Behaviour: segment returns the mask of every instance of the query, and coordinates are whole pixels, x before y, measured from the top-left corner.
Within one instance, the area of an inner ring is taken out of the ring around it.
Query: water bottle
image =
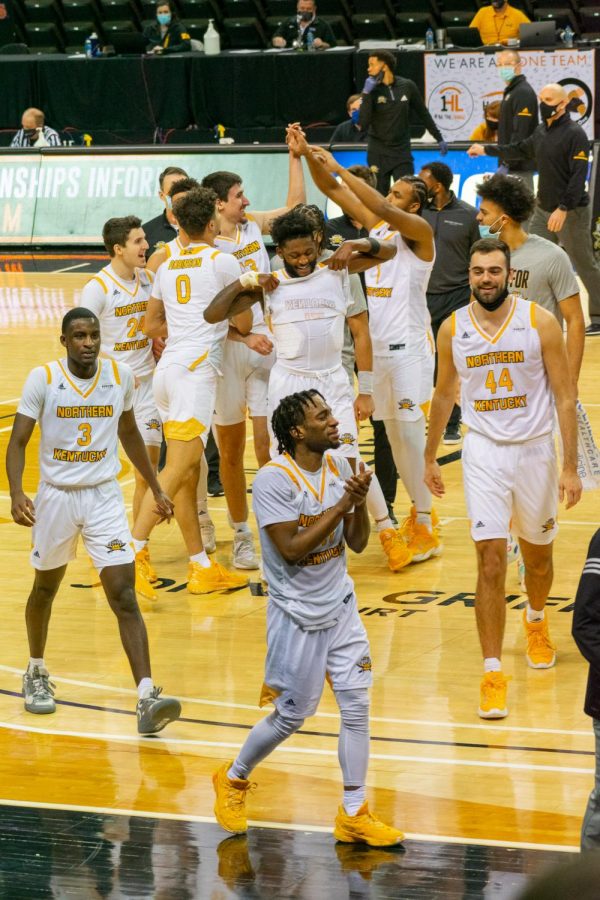
[[[308,52],[314,52],[316,48],[315,49],[314,42],[314,32],[310,29],[308,29],[306,35],[306,48]]]
[[[566,25],[568,26],[564,29],[562,37],[566,48],[573,48],[574,32],[570,26],[571,25]]]
[[[215,28],[213,19],[209,19],[209,23],[204,36],[204,51],[206,55],[216,55],[220,53],[221,46],[220,43],[220,36],[218,32]]]
[[[426,32],[425,37],[425,47],[426,51],[434,51],[434,33],[431,27],[429,27]]]

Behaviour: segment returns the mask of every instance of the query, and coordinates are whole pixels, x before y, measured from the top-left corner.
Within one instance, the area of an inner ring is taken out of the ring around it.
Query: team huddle
[[[433,394],[435,351],[425,293],[435,257],[434,231],[421,214],[427,195],[425,182],[412,175],[398,179],[385,197],[322,149],[309,147],[299,127],[288,127],[290,182],[286,206],[249,215],[240,176],[227,172],[211,173],[200,183],[183,175],[172,179],[167,195],[178,235],[147,258],[148,243],[138,218],[109,219],[102,234],[111,261],[83,289],[81,305],[64,315],[61,339],[67,358],[33,369],[23,390],[6,459],[15,522],[33,528],[31,562],[36,575],[25,613],[31,657],[22,683],[26,710],[39,714],[55,712],[54,690],[43,658],[52,604],[81,535],[113,609],[138,691],[138,732],[152,734],[180,716],[180,704],[153,685],[145,627],[135,593],[154,599],[157,574],[150,551],[153,528],[174,516],[189,557],[188,592],[199,595],[245,587],[260,563],[249,522],[244,460],[247,416],[251,418],[258,473],[253,482],[252,506],[259,532],[263,577],[268,587],[267,658],[261,703],[273,702],[275,710],[253,728],[237,757],[214,773],[216,819],[231,833],[247,829],[245,805],[251,771],[315,712],[327,677],[340,710],[339,756],[345,790],[333,833],[338,840],[379,846],[398,844],[404,835],[369,812],[365,788],[369,749],[370,650],[347,565],[346,548],[363,553],[374,522],[385,563],[393,573],[441,554],[441,528],[431,500],[445,491],[435,454],[459,389],[467,433],[463,451],[464,489],[478,563],[476,616],[484,663],[478,715],[498,719],[508,714],[501,660],[505,613],[506,547],[511,531],[520,542],[528,600],[524,615],[527,663],[534,668],[552,667],[556,659],[544,609],[552,581],[552,551],[559,498],[571,506],[578,501],[576,395],[560,325],[549,312],[509,291],[510,250],[503,241],[490,237],[474,242],[470,252],[471,303],[445,320],[438,334],[436,388]],[[384,424],[396,469],[411,503],[403,522],[396,528],[379,483],[359,455],[358,424],[370,418]],[[219,446],[223,486],[233,538],[230,569],[214,560],[215,528],[208,513],[205,447],[212,428]],[[316,186],[369,234],[327,251],[323,213],[304,202],[303,158]],[[25,449],[37,421],[40,426],[40,487],[34,503],[22,491]],[[129,528],[118,478],[118,441],[135,467],[133,526]],[[554,449],[555,415],[564,447],[560,475]],[[270,233],[278,257],[271,263],[263,240]],[[157,474],[162,438],[167,443],[165,464]]]

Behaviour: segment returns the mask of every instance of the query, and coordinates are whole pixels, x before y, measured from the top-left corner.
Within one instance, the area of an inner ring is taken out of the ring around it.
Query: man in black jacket
[[[179,167],[169,166],[159,174],[159,190],[158,195],[165,207],[161,214],[142,225],[148,245],[145,258],[149,259],[155,251],[175,238],[177,234],[171,209],[171,199],[169,195],[172,187],[176,182],[188,177],[187,173]]]
[[[469,156],[500,156],[507,153],[536,161],[539,174],[537,204],[531,222],[529,232],[563,245],[588,293],[591,324],[585,331],[588,336],[600,336],[600,270],[595,261],[592,247],[590,198],[586,188],[589,157],[589,142],[584,129],[572,120],[568,111],[569,98],[564,88],[558,84],[548,84],[539,92],[541,123],[528,138],[506,144],[473,144],[468,151]]]
[[[315,0],[297,0],[297,15],[291,17],[281,24],[273,34],[272,43],[275,48],[286,48],[307,49],[310,40],[313,49],[320,50],[337,45],[337,41],[331,27],[325,20],[317,18],[317,9]]]
[[[396,180],[405,175],[414,173],[414,164],[410,144],[410,115],[414,113],[439,144],[440,153],[445,156],[447,145],[425,104],[414,81],[394,75],[396,60],[394,54],[386,49],[372,52],[368,59],[368,76],[363,87],[359,118],[359,126],[368,133],[368,165],[377,169],[377,188],[385,197],[389,193],[391,177]]]
[[[576,595],[572,629],[574,639],[580,651],[590,665],[584,709],[585,713],[593,718],[596,755],[595,786],[590,795],[582,826],[581,839],[581,850],[600,849],[600,529],[592,538]]]
[[[522,72],[521,59],[517,51],[508,49],[498,53],[496,60],[500,76],[506,84],[502,100],[498,130],[498,143],[506,144],[529,137],[538,125],[538,104],[535,92]],[[508,174],[518,175],[533,191],[533,174],[535,170],[535,161],[521,158],[508,156],[499,158],[501,165],[506,167]]]
[[[367,143],[367,134],[362,129],[359,123],[360,107],[362,99],[360,94],[353,94],[348,98],[346,107],[348,116],[347,120],[337,125],[330,139],[330,146],[337,143]]]

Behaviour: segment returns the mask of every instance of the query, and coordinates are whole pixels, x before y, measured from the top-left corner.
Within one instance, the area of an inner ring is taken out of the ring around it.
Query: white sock
[[[190,556],[190,562],[200,564],[204,568],[211,568],[211,563],[207,554],[204,550],[199,553]]]
[[[493,672],[501,672],[502,668],[500,659],[496,658],[484,658],[484,673]]]
[[[345,810],[348,815],[352,816],[356,815],[358,811],[365,801],[366,799],[366,788],[364,785],[354,790],[348,790],[344,789],[343,796],[343,805]]]
[[[382,532],[383,530],[394,529],[394,524],[388,516],[382,520],[375,520],[375,525],[377,532]]]
[[[419,524],[425,524],[429,531],[432,531],[431,511],[427,512],[421,512],[417,511],[416,516],[416,522]]]
[[[250,533],[250,530],[247,521],[239,522],[233,522],[232,520],[231,524],[233,529],[235,533]]]
[[[526,611],[527,615],[527,620],[529,623],[540,622],[544,620],[544,610],[536,610],[531,607],[528,602]]]
[[[141,541],[134,539],[133,540],[134,550],[136,554],[143,550],[146,546],[148,542],[147,540],[143,540]]]
[[[154,687],[152,677],[146,677],[142,678],[137,687],[138,695],[138,699],[145,699],[149,697]]]
[[[36,665],[40,669],[45,669],[44,660],[43,658],[35,658],[31,657],[29,661],[27,672],[31,674]]]

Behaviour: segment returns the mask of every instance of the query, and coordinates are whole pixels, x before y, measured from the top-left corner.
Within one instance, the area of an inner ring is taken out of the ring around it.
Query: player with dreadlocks
[[[315,184],[353,219],[368,229],[371,240],[396,247],[397,252],[392,260],[365,274],[373,355],[373,379],[374,419],[383,420],[397,469],[412,503],[410,512],[399,532],[388,526],[380,529],[380,538],[392,570],[439,555],[442,548],[437,530],[432,523],[432,495],[423,480],[426,417],[433,388],[434,349],[425,292],[435,257],[433,230],[420,214],[426,198],[426,185],[416,176],[404,176],[393,184],[386,198],[342,166],[327,151],[309,147],[301,131],[293,125],[288,130],[288,141],[294,151],[306,157]]]
[[[335,822],[334,836],[339,841],[384,846],[398,844],[404,838],[401,832],[383,823],[369,812],[365,787],[369,753],[369,688],[372,681],[370,651],[365,629],[359,617],[353,583],[347,572],[345,545],[358,554],[368,545],[369,525],[365,504],[371,476],[362,463],[357,474],[353,474],[346,458],[331,455],[339,445],[338,424],[322,394],[314,388],[282,398],[272,418],[280,453],[259,471],[253,483],[253,507],[259,527],[263,566],[269,589],[266,670],[260,705],[273,702],[276,710],[253,727],[235,761],[226,763],[212,775],[216,794],[215,815],[222,827],[236,834],[247,831],[245,799],[250,786],[249,776],[256,766],[302,726],[305,718],[315,713],[327,675],[340,710],[339,758],[344,780],[344,795]]]

